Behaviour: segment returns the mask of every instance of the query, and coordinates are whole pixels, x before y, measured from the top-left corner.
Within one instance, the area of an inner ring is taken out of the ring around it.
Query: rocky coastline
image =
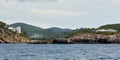
[[[18,38],[17,42],[10,42],[9,40],[5,40],[1,38],[0,39],[0,43],[21,43],[34,44],[119,44],[120,42],[120,34],[111,35],[107,35],[93,34],[82,34],[79,36],[75,36],[68,38],[57,38],[50,41],[38,40],[19,40]]]
[[[94,34],[82,34],[79,36],[75,36],[68,38],[60,38],[54,39],[50,42],[45,41],[47,42],[43,42],[39,40],[35,40],[30,43],[35,44],[119,44],[120,42],[120,34],[110,35]]]
[[[83,34],[79,36],[73,36],[75,37],[67,38],[71,41],[69,42],[76,43],[92,43],[90,44],[94,43],[105,44],[116,43],[120,43],[120,34],[111,35],[107,35],[95,34]]]

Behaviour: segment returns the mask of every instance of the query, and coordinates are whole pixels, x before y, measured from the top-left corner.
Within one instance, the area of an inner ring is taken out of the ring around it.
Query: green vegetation
[[[45,29],[34,26],[28,24],[20,23],[16,23],[9,26],[15,27],[20,26],[21,26],[22,32],[27,32],[25,33],[31,37],[31,39],[40,39],[38,40],[44,39],[44,40],[58,38],[63,38],[68,37],[69,33],[70,35],[71,30],[67,29],[53,28]]]
[[[76,36],[87,33],[96,33],[92,31],[96,29],[94,28],[82,28],[80,29],[73,30],[73,32],[69,35],[72,36]]]
[[[70,37],[73,36],[78,36],[82,34],[87,34],[85,33],[89,34],[89,33],[93,34],[97,34],[108,35],[112,35],[116,34],[120,32],[120,24],[107,24],[109,25],[104,25],[98,28],[83,28],[74,30],[70,35]],[[113,29],[118,31],[116,32],[96,32],[93,30],[99,30],[100,29]]]
[[[20,34],[15,31],[12,30],[8,28],[9,26],[5,23],[0,21],[0,38],[7,42],[16,43],[20,43],[20,42],[24,43],[25,42],[29,42],[29,39],[27,35],[26,37],[26,35],[22,33]]]
[[[1,21],[0,22],[0,28],[5,28],[6,25],[7,24]]]
[[[109,24],[101,26],[97,29],[114,29],[120,32],[120,24]]]

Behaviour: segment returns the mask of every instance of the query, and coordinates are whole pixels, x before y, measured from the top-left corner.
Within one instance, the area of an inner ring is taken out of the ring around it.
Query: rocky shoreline
[[[9,43],[6,41],[1,38],[0,39],[0,43]]]
[[[78,36],[74,36],[69,38],[57,38],[50,41],[36,40],[31,40],[28,42],[9,42],[1,38],[0,39],[0,43],[22,43],[35,44],[119,44],[120,42],[120,34],[111,35],[107,35],[93,34],[82,34]]]
[[[51,44],[119,44],[120,42],[120,34],[111,35],[107,35],[93,34],[83,34],[79,36],[75,36],[70,38],[59,38],[55,39],[50,42],[44,42],[37,40],[35,42],[35,39],[33,43],[32,41],[32,44],[36,43],[39,44],[45,44],[43,43],[48,44],[48,43]]]
[[[115,43],[120,43],[120,34],[111,35],[107,35],[93,34],[82,34],[82,35],[69,38],[69,40],[73,43],[100,43],[104,44]]]

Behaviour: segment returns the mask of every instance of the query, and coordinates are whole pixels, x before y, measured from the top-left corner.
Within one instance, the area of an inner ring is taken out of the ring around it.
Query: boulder
[[[76,36],[69,38],[70,41],[74,43],[120,43],[120,34],[112,35],[108,35],[94,34],[83,34],[79,36]]]
[[[48,42],[43,41],[39,40],[30,40],[32,41],[28,44],[47,44]]]
[[[51,42],[54,44],[70,44],[70,41],[68,39],[62,38],[59,38],[55,39]]]
[[[0,39],[0,43],[9,43],[6,41],[1,38]]]

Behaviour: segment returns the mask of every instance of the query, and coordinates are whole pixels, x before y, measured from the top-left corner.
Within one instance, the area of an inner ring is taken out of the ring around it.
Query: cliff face
[[[0,39],[0,43],[7,43],[7,41],[6,41],[1,38]]]
[[[63,38],[55,39],[51,42],[54,44],[77,44],[75,43],[82,44],[82,43],[85,44],[98,44],[96,43],[101,44],[105,44],[116,43],[120,43],[120,34],[110,35],[94,34],[80,34],[82,35],[75,36],[68,38]]]
[[[82,34],[78,36],[74,36],[68,39],[70,40],[70,41],[74,43],[120,43],[120,34],[111,35],[107,35],[97,34]]]
[[[20,35],[20,34],[9,31],[6,32],[3,28],[3,32],[4,30],[5,32],[0,34],[0,43],[29,43],[30,41],[27,37],[23,36]],[[0,32],[2,32],[1,29]],[[9,33],[8,34],[8,32],[9,32]]]

